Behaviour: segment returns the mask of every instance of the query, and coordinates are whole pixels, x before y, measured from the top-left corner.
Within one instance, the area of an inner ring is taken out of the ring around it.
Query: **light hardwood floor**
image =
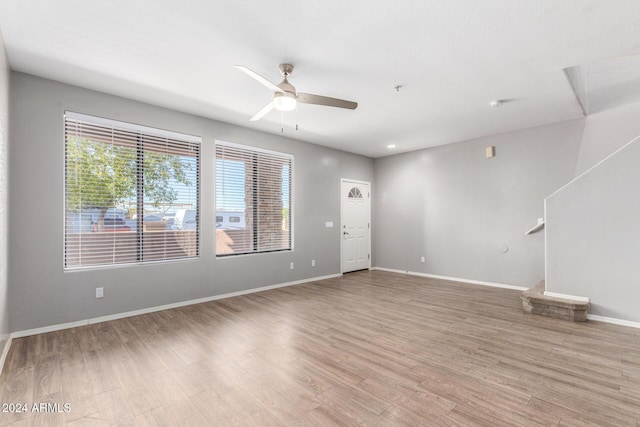
[[[640,426],[640,330],[596,322],[572,323],[523,313],[518,291],[441,281],[378,271],[363,271],[337,278],[14,340],[0,383],[1,402],[8,403],[67,403],[72,407],[70,413],[0,413],[0,425],[219,425],[223,426],[448,425]]]

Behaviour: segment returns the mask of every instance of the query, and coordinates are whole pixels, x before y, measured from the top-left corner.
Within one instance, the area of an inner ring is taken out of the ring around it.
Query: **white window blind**
[[[199,239],[199,184],[200,138],[106,119],[67,112],[65,118],[65,269],[191,258],[198,257]]]
[[[228,143],[216,142],[216,255],[223,256],[252,253],[292,250],[292,215],[291,190],[293,159],[292,155]]]

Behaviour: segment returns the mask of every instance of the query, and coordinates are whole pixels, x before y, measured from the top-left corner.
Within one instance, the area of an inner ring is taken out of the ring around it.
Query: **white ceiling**
[[[640,100],[640,56],[627,56],[618,58],[583,64],[568,68],[566,71],[575,92],[586,114],[593,114],[617,107],[622,105]]]
[[[562,70],[567,67],[640,53],[640,0],[621,0],[357,0],[214,0],[0,0],[0,26],[10,65],[15,70],[277,134],[283,120],[285,136],[376,157],[580,117],[583,112]],[[283,61],[296,65],[290,81],[299,91],[358,101],[357,111],[301,104],[295,113],[273,112],[255,124],[247,120],[271,98],[271,92],[232,66],[241,63],[276,83],[281,80],[277,67]],[[495,99],[509,100],[500,108],[488,108],[488,103]],[[387,144],[397,144],[394,150],[386,149]],[[295,131],[296,116],[301,130]]]

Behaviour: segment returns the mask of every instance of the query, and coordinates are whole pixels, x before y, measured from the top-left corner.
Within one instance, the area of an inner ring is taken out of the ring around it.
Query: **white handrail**
[[[526,232],[525,231],[525,235],[529,235],[534,233],[538,231],[544,227],[545,223],[544,218],[538,218],[538,224],[533,227]]]

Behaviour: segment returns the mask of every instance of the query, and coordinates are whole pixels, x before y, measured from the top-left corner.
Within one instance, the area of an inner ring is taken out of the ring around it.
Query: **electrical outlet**
[[[103,298],[104,296],[104,289],[103,287],[99,287],[97,288],[96,289],[96,298]]]
[[[294,268],[294,262],[291,262],[290,265],[290,269],[293,270]]]
[[[314,267],[315,267],[316,263],[316,261],[314,260],[311,261],[311,266]]]
[[[423,255],[421,258],[421,263],[425,263],[425,258]]]

